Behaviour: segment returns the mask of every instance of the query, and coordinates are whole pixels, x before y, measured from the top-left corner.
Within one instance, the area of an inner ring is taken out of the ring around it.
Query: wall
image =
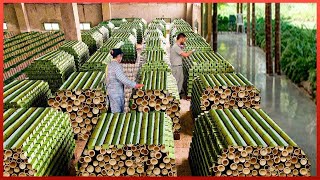
[[[61,24],[62,18],[61,20],[60,5],[58,4],[42,4],[44,3],[30,4],[26,3],[25,5],[28,16],[31,31],[44,31],[44,28],[43,23],[46,22],[57,22],[61,26]],[[60,28],[61,30],[62,28],[60,26]]]
[[[97,4],[80,4],[79,2],[78,6],[78,10],[80,23],[81,22],[89,22],[91,23],[91,27],[98,25],[99,23],[103,21],[102,11],[102,7],[101,3]]]
[[[13,32],[15,34],[21,33],[20,32],[20,30],[18,22],[15,11],[13,4],[4,4],[4,22],[6,22],[7,23],[8,31]]]
[[[175,18],[181,18],[185,19],[186,15],[186,3],[111,3],[111,17],[114,18],[138,17],[144,18],[147,22],[149,22],[154,19],[157,18],[161,17],[170,18],[173,20]]]

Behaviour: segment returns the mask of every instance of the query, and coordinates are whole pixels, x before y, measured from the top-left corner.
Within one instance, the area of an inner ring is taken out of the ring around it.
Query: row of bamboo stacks
[[[290,137],[262,110],[248,109],[225,109],[223,110],[211,110],[207,113],[203,113],[196,118],[195,127],[189,154],[189,160],[193,175],[204,176],[285,176],[289,177],[294,176],[310,176],[310,162],[306,155]]]
[[[253,84],[246,79],[242,74],[230,73],[223,74],[209,74],[201,75],[194,81],[193,86],[191,100],[191,106],[193,114],[193,117],[197,117],[200,113],[204,111],[208,111],[211,109],[235,109],[252,108],[259,109],[261,99],[259,90],[253,86]]]
[[[60,175],[64,176],[69,174],[68,170],[68,166],[73,155],[75,146],[75,142],[73,138],[72,129],[69,122],[69,118],[65,113],[58,112],[51,108],[22,108],[18,109],[9,109],[4,112],[4,131],[3,135],[4,139],[3,164],[4,168],[3,172],[3,176],[55,176]]]
[[[69,113],[70,121],[74,133],[77,139],[81,140],[85,140],[89,139],[92,130],[97,123],[100,114],[108,109],[106,106],[106,94],[104,89],[103,84],[105,77],[105,73],[100,71],[92,71],[88,72],[76,72],[72,73],[65,83],[64,83],[54,95],[54,96],[48,99],[48,105],[58,110]]]
[[[14,80],[14,81],[4,87],[4,91],[3,95],[4,99],[4,108],[6,109],[10,108],[35,107],[43,107],[47,106],[47,99],[51,96],[51,92],[49,88],[49,84],[46,82],[39,80]]]
[[[117,177],[122,176],[177,176],[177,168],[175,164],[174,143],[172,128],[172,120],[163,112],[156,112],[144,113],[133,111],[130,113],[109,113],[102,114],[79,161],[77,172],[77,176],[113,176]]]

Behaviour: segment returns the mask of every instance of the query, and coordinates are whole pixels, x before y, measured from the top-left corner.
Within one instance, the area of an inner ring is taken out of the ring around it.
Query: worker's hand
[[[145,85],[143,84],[136,84],[135,88],[138,89],[143,87]]]

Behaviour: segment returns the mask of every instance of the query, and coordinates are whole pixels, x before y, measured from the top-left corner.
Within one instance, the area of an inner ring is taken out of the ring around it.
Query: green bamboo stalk
[[[158,145],[159,143],[159,133],[160,117],[160,112],[155,112],[155,118],[154,129],[153,136],[154,134],[153,140],[153,144]]]
[[[142,123],[143,113],[139,112],[137,112],[136,119],[135,129],[134,131],[133,144],[138,144],[140,141],[141,133],[141,129]]]
[[[118,122],[120,114],[121,113],[114,113],[111,124],[110,125],[107,136],[103,144],[111,145],[115,132],[116,126]]]
[[[133,144],[134,131],[136,123],[136,111],[131,111],[131,115],[129,127],[128,131],[128,135],[127,135],[125,144]]]
[[[220,75],[227,84],[228,86],[232,86],[233,85],[232,80],[231,82],[225,74],[220,74]]]
[[[152,85],[151,89],[154,90],[156,89],[157,83],[156,85],[157,81],[157,72],[159,71],[153,71],[152,80]]]
[[[114,145],[118,145],[120,141],[121,132],[122,132],[126,116],[125,117],[125,113],[121,113],[117,124],[115,125],[117,125],[114,137],[113,136],[112,144]]]
[[[211,74],[209,74],[210,78],[212,79],[216,86],[222,86],[222,85],[216,77],[215,75]]]
[[[143,113],[142,123],[141,130],[141,134],[139,144],[145,144],[147,143],[147,139],[148,123],[148,113]]]
[[[103,125],[104,125],[107,114],[105,113],[103,114],[102,114],[96,126],[93,131],[88,143],[88,145],[89,149],[93,149],[96,143],[102,129]]]
[[[12,108],[10,109],[9,109],[4,112],[4,115],[3,118],[5,122],[16,110]]]
[[[152,110],[149,114],[148,123],[147,140],[147,144],[149,145],[153,143],[154,130],[155,118],[155,112],[153,111]]]
[[[21,80],[20,82],[19,80],[15,80],[10,83],[4,86],[4,92],[5,92],[12,88],[18,84],[20,84]],[[25,83],[28,81],[23,81],[21,82],[25,82]]]
[[[228,85],[226,81],[224,80],[220,74],[216,74],[215,76],[222,86],[227,86]]]
[[[107,135],[111,121],[112,121],[114,114],[112,113],[108,113],[106,119],[104,118],[102,119],[105,119],[101,132],[99,134],[99,138],[98,136],[97,140],[95,144],[98,146],[101,146],[103,143]]]
[[[96,79],[94,81],[89,89],[96,89],[101,80],[105,74],[103,73],[105,72],[99,72],[99,74],[98,74]]]
[[[164,112],[160,112],[160,121],[159,125],[160,123],[159,130],[159,144],[164,144],[165,132],[165,116]]]
[[[129,136],[128,132],[129,126],[129,124],[131,120],[130,121],[131,117],[131,113],[126,113],[125,121],[122,132],[119,144],[123,145],[127,142],[126,141],[127,136]]]
[[[200,77],[203,76],[205,77],[207,81],[210,85],[210,87],[212,87],[216,86],[215,82],[213,81],[211,77],[207,74],[203,75],[200,75]]]
[[[230,74],[232,75],[234,79],[236,79],[241,86],[245,86],[247,84],[241,80],[238,75],[239,74]]]
[[[22,99],[23,95],[24,97],[26,93],[29,92],[35,88],[39,85],[44,83],[44,81],[37,81],[29,87],[23,92],[15,97],[13,97],[13,99],[9,101],[11,103],[16,102],[14,103],[18,102],[18,100]]]

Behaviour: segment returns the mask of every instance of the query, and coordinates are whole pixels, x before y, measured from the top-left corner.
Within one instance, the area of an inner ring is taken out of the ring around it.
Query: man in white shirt
[[[182,48],[186,41],[186,35],[183,33],[179,33],[177,37],[176,43],[171,47],[170,55],[170,59],[172,71],[172,73],[175,78],[177,82],[178,88],[179,93],[181,94],[184,79],[182,63],[182,57],[187,57],[191,55],[194,51],[194,50],[188,52],[184,52]]]

